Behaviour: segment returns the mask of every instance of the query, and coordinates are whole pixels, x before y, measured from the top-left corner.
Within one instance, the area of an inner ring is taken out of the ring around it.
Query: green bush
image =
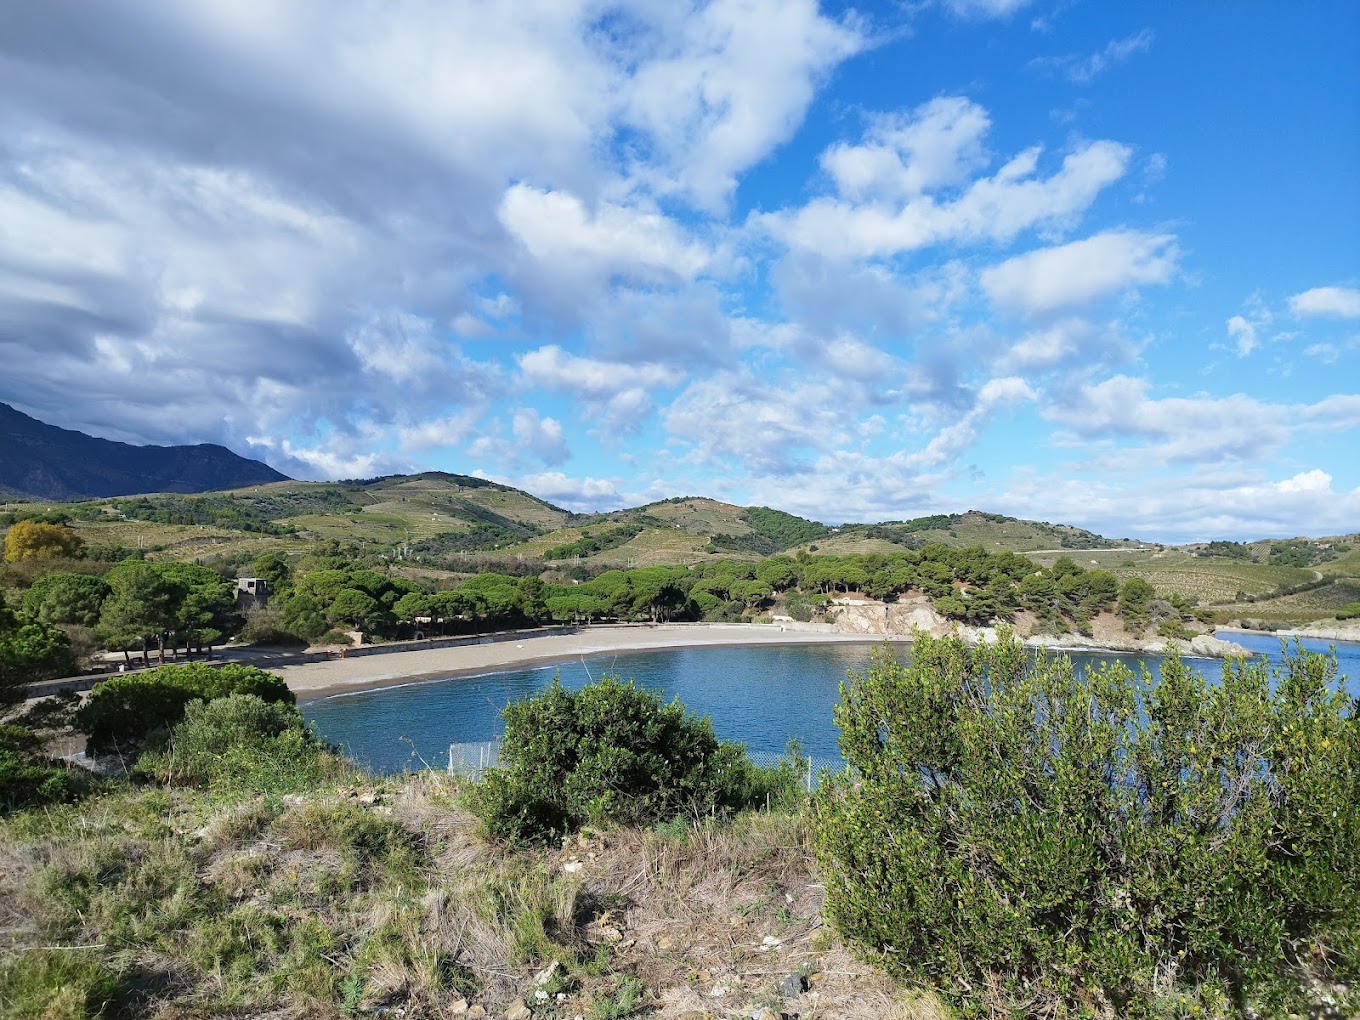
[[[193,701],[186,706],[183,718],[157,746],[150,748],[138,761],[136,772],[163,782],[212,787],[217,790],[244,788],[261,792],[280,793],[313,787],[334,771],[338,762],[307,728],[299,711],[291,705],[265,701],[253,694],[234,694],[211,701]]]
[[[96,954],[86,951],[50,948],[29,950],[0,963],[0,1014],[11,1020],[95,1020],[111,1015],[121,996],[121,989],[117,976],[107,969]]]
[[[607,676],[573,693],[556,681],[546,692],[507,707],[500,762],[472,792],[470,800],[489,836],[508,841],[551,839],[586,825],[615,821],[644,825],[685,813],[704,814],[762,803],[766,790],[741,745],[717,741],[707,718],[692,717],[677,700],[666,706],[657,693],[643,690],[614,676]]]
[[[1348,604],[1340,609],[1336,615],[1336,619],[1341,620],[1346,620],[1360,618],[1360,602],[1354,602]]]
[[[50,804],[74,801],[79,797],[85,786],[84,777],[75,770],[64,765],[43,760],[17,750],[6,742],[0,741],[0,814]]]
[[[1159,684],[1115,662],[1079,675],[1068,659],[1040,656],[1031,663],[1012,635],[994,647],[968,648],[955,638],[916,640],[908,666],[879,651],[866,674],[852,676],[836,714],[848,772],[823,784],[814,799],[814,837],[827,888],[827,913],[846,938],[899,975],[949,988],[966,1013],[1139,1016],[1242,1013],[1249,1002],[1263,1015],[1281,1015],[1299,1002],[1298,967],[1310,966],[1354,983],[1360,972],[1360,721],[1336,676],[1336,660],[1295,650],[1279,664],[1228,662],[1219,683],[1210,683],[1173,656],[1165,659]]]
[[[256,667],[232,663],[217,667],[201,663],[164,666],[138,673],[111,678],[96,685],[86,703],[76,715],[76,726],[88,736],[88,747],[93,752],[139,747],[155,731],[173,726],[183,717],[186,705],[195,700],[208,701],[234,694],[252,694],[264,701],[293,705],[296,698],[279,677]]]

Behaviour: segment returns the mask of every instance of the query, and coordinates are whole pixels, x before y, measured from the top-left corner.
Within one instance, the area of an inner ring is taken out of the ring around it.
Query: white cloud
[[[1137,464],[1256,462],[1297,436],[1333,433],[1360,427],[1360,395],[1336,395],[1311,404],[1269,404],[1245,395],[1152,398],[1148,380],[1119,375],[1099,383],[1080,386],[1046,408],[1044,416],[1084,439],[1109,438],[1136,444],[1131,451],[1118,451],[1106,457],[1104,466],[1125,468]]]
[[[952,13],[963,18],[1004,18],[1029,5],[1030,0],[944,0],[944,5]]]
[[[554,344],[518,356],[518,362],[523,379],[528,385],[571,394],[581,401],[592,415],[603,418],[612,426],[619,429],[634,429],[642,418],[651,413],[653,405],[650,393],[653,389],[678,385],[685,378],[682,372],[673,367],[657,363],[630,364],[575,356]]]
[[[1360,318],[1360,289],[1335,286],[1329,286],[1311,289],[1292,296],[1289,300],[1291,311],[1296,315],[1320,315],[1347,318]]]
[[[821,451],[851,441],[850,416],[845,410],[844,393],[827,380],[761,379],[750,373],[720,372],[689,384],[661,415],[668,435],[689,445],[690,457],[701,463],[740,463],[750,473],[780,475],[799,470]]]
[[[1087,371],[1107,367],[1129,360],[1136,352],[1135,346],[1126,339],[1115,322],[1100,327],[1083,318],[1068,317],[1026,333],[997,360],[999,370],[1024,373],[1050,371],[1056,369]]]
[[[1038,58],[1031,62],[1031,66],[1058,70],[1072,82],[1078,84],[1087,84],[1114,65],[1121,63],[1138,53],[1150,49],[1156,35],[1149,29],[1144,29],[1129,36],[1111,41],[1101,51],[1081,57],[1074,55],[1056,57]]]
[[[529,384],[553,390],[571,392],[590,397],[605,396],[637,385],[646,388],[677,385],[684,377],[675,368],[657,364],[624,364],[572,355],[554,344],[521,355],[518,359],[522,373]]]
[[[589,512],[616,509],[624,505],[624,499],[613,481],[588,476],[583,478],[573,477],[559,471],[552,471],[503,477],[501,481],[529,492],[548,502],[576,512]],[[477,473],[484,477],[491,477],[482,472]]]
[[[791,136],[813,98],[815,82],[835,65],[868,45],[865,37],[853,22],[835,22],[821,15],[814,0],[715,0],[694,10],[689,4],[671,6],[672,19],[659,25],[652,39],[654,46],[632,76],[623,105],[622,122],[646,133],[653,167],[637,166],[633,171],[660,193],[677,193],[712,211],[722,207],[736,186],[738,176]]]
[[[498,210],[500,220],[537,260],[551,264],[554,270],[576,276],[589,267],[603,274],[620,274],[649,280],[660,274],[689,278],[704,270],[711,256],[703,247],[687,240],[674,222],[656,212],[601,203],[592,215],[575,195],[517,184],[507,190]]]
[[[991,177],[976,180],[955,199],[941,201],[930,195],[915,196],[903,204],[857,203],[822,197],[795,211],[764,215],[755,221],[791,246],[831,257],[870,258],[889,256],[938,244],[959,241],[1009,241],[1022,231],[1039,225],[1064,226],[1081,214],[1104,188],[1124,175],[1132,152],[1128,147],[1109,141],[1085,142],[1064,158],[1060,167],[1048,178],[1037,177],[1041,149],[1033,147],[1010,160]]]
[[[982,271],[980,278],[983,289],[994,303],[1009,312],[1037,315],[1089,304],[1140,284],[1167,283],[1175,272],[1179,255],[1173,235],[1144,233],[1130,230],[1111,230],[1063,245],[1029,252]]]
[[[975,405],[966,415],[943,429],[920,451],[905,457],[903,463],[910,468],[938,467],[955,461],[976,442],[981,432],[999,409],[1016,406],[1036,399],[1037,395],[1024,380],[1016,377],[989,379],[981,388]]]
[[[824,150],[819,160],[841,195],[851,198],[895,199],[918,194],[930,189],[959,184],[987,163],[987,155],[982,141],[991,125],[985,109],[963,97],[940,97],[921,105],[906,116],[880,116],[874,121],[862,145],[839,143]]]
[[[514,412],[512,428],[515,440],[520,447],[526,449],[545,464],[552,466],[559,465],[568,459],[570,455],[561,423],[552,417],[540,417],[533,408],[519,408]]]
[[[1309,468],[1275,481],[1259,471],[1244,473],[1198,472],[1181,475],[1138,475],[1125,484],[1116,479],[1073,478],[1070,474],[1045,475],[1026,470],[1016,472],[996,499],[1003,512],[1023,517],[1055,519],[1085,527],[1112,537],[1132,537],[1172,543],[1293,537],[1301,533],[1319,535],[1351,532],[1360,516],[1360,489],[1336,489],[1334,478],[1323,469]]]
[[[1229,337],[1235,342],[1236,352],[1239,357],[1246,357],[1252,354],[1258,345],[1258,338],[1256,325],[1241,315],[1235,315],[1227,320],[1226,326]]]

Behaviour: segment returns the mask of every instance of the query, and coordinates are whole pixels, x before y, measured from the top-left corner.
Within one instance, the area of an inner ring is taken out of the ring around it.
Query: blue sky
[[[691,494],[773,506],[831,523],[980,509],[1166,542],[1360,530],[1360,6],[971,0],[849,6],[783,0],[354,4],[55,0],[0,8],[0,399],[52,423],[134,443],[220,442],[301,478],[353,477],[431,468],[484,475],[581,511]]]

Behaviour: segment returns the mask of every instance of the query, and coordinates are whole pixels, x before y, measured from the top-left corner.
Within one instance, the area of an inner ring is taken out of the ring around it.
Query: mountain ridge
[[[286,476],[260,461],[245,458],[218,444],[163,446],[140,446],[104,439],[43,422],[0,402],[0,491],[31,499],[69,501],[154,493],[199,493],[288,480]]]

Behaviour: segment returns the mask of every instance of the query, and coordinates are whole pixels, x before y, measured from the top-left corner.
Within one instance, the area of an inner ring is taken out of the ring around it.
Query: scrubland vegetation
[[[905,666],[881,652],[866,673],[849,677],[837,719],[849,768],[806,797],[800,761],[761,770],[684,709],[612,677],[572,694],[557,686],[509,709],[501,764],[478,783],[433,772],[378,780],[359,773],[306,730],[288,692],[254,669],[210,681],[203,667],[174,666],[112,681],[85,704],[29,707],[5,733],[0,779],[0,1010],[6,1017],[457,1016],[467,1007],[523,1017],[748,1016],[781,1009],[807,1017],[1245,1017],[1360,1010],[1360,717],[1326,657],[1297,652],[1277,667],[1231,662],[1213,684],[1170,659],[1157,686],[1117,665],[1078,677],[1064,658],[1029,661],[1015,641],[972,650],[953,639],[920,639]],[[123,777],[30,783],[11,764],[71,775],[39,750],[52,729],[117,720]]]

